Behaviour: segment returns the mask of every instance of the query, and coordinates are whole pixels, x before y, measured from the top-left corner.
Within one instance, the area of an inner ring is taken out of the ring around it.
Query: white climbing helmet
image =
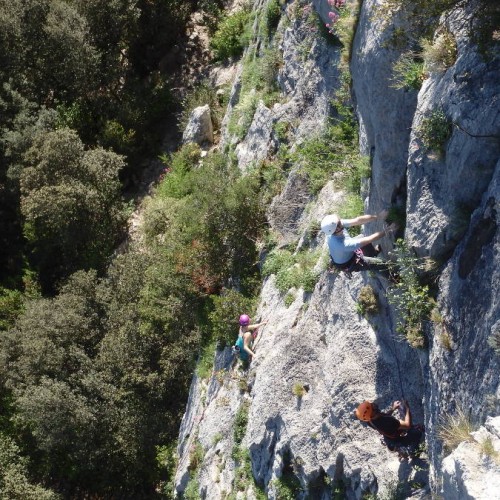
[[[340,220],[339,216],[336,214],[332,214],[324,217],[321,223],[321,229],[326,235],[330,235],[334,233],[338,224]]]

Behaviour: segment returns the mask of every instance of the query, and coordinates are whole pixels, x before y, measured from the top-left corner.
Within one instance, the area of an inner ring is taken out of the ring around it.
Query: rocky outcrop
[[[483,2],[468,2],[465,10],[460,8],[447,15],[440,24],[440,31],[447,30],[457,42],[457,55],[455,63],[444,71],[431,73],[421,89],[418,99],[418,109],[413,121],[408,170],[407,239],[419,254],[442,260],[448,257],[467,230],[470,215],[480,202],[491,181],[500,153],[500,115],[498,111],[498,77],[500,70],[500,57],[486,57],[472,35],[478,28],[478,9],[484,8]],[[433,151],[426,147],[421,138],[423,122],[437,111],[443,111],[451,131],[451,136],[442,147],[442,151]]]
[[[375,493],[389,488],[396,479],[413,480],[416,472],[383,447],[376,432],[355,420],[353,412],[357,404],[364,399],[378,400],[384,406],[389,406],[394,397],[405,397],[414,404],[414,421],[423,421],[423,413],[418,403],[422,388],[417,353],[399,340],[385,326],[390,313],[384,299],[382,285],[378,290],[381,306],[380,314],[366,320],[356,313],[357,296],[364,280],[359,274],[349,281],[346,276],[324,273],[312,295],[297,289],[295,301],[287,308],[275,286],[273,277],[266,282],[262,291],[259,315],[270,322],[261,331],[256,347],[257,356],[249,372],[232,370],[213,378],[210,384],[218,384],[219,392],[212,400],[208,396],[203,418],[199,424],[187,412],[183,426],[184,436],[190,421],[189,436],[197,435],[204,448],[205,460],[199,478],[201,491],[206,491],[206,498],[216,498],[222,490],[229,491],[237,467],[232,457],[234,418],[242,398],[236,380],[251,380],[249,417],[244,445],[250,452],[252,472],[257,483],[265,489],[268,498],[277,498],[276,489],[288,466],[293,465],[294,474],[304,491],[325,494],[332,491],[331,482],[342,480],[346,499],[359,499],[367,492]],[[180,439],[181,463],[185,461],[187,445]],[[304,396],[294,395],[295,386],[304,387]],[[213,434],[220,431],[224,437],[214,445]],[[200,383],[194,380],[193,389]]]
[[[499,288],[499,256],[500,130],[497,96],[500,58],[497,52],[485,59],[470,35],[469,26],[475,27],[478,2],[465,2],[440,21],[457,39],[458,56],[454,65],[441,73],[431,73],[419,92],[391,88],[392,66],[402,50],[393,41],[408,20],[402,10],[392,24],[384,24],[372,15],[376,0],[364,0],[352,52],[353,95],[360,124],[360,149],[371,158],[372,174],[365,204],[368,214],[395,203],[406,212],[405,238],[418,257],[435,259],[434,273],[423,274],[437,300],[438,315],[424,325],[429,347],[415,351],[396,334],[397,315],[386,299],[390,284],[384,276],[361,273],[351,277],[326,271],[318,254],[318,281],[312,293],[293,288],[281,294],[274,275],[264,281],[257,315],[268,320],[256,343],[257,356],[248,371],[233,366],[230,349],[217,353],[214,371],[208,382],[194,379],[179,442],[180,461],[175,482],[179,494],[194,480],[201,498],[223,498],[230,492],[238,498],[282,498],[282,484],[295,483],[295,498],[331,498],[333,492],[348,499],[361,499],[366,493],[394,493],[395,484],[407,497],[424,498],[432,492],[449,500],[460,498],[494,498],[500,474],[496,461],[483,457],[478,446],[488,432],[497,447],[499,418],[485,420],[500,413],[500,359],[488,342],[493,335],[500,337]],[[226,124],[241,98],[241,65],[237,72],[222,130],[222,147],[234,147],[241,170],[273,155],[283,139],[291,147],[320,130],[331,113],[329,100],[338,84],[339,49],[318,36],[310,26],[309,4],[293,2],[285,8],[290,20],[288,27],[283,20],[277,34],[284,60],[279,72],[280,101],[269,107],[260,102],[243,140],[231,134]],[[279,236],[279,243],[303,251],[323,248],[324,238],[313,229],[344,193],[330,182],[316,198],[309,193],[298,164],[291,166],[283,191],[274,200],[268,212],[270,225]],[[364,399],[377,400],[383,407],[400,398],[409,400],[415,422],[425,422],[427,451],[420,462],[402,463],[381,444],[377,433],[353,418],[353,409]],[[461,408],[476,425],[487,423],[475,436],[476,443],[463,443],[447,458],[438,433],[445,415]],[[422,139],[422,122],[435,109],[441,109],[453,127],[441,157],[426,149]],[[359,292],[369,284],[378,298],[378,312],[366,317],[358,312]],[[329,9],[326,1],[312,2],[325,20]],[[277,136],[277,123],[287,123],[287,139]],[[390,250],[393,242],[386,240],[383,249]],[[196,449],[203,458],[194,460]]]
[[[211,117],[211,113],[209,105],[205,105],[195,108],[190,114],[188,122],[183,134],[183,143],[187,143],[192,142],[201,145],[213,143],[214,138],[213,131],[213,126]]]
[[[408,149],[412,120],[417,104],[417,91],[396,90],[393,86],[393,65],[401,53],[401,49],[394,41],[394,32],[404,27],[404,22],[399,15],[388,23],[384,23],[379,16],[374,16],[374,7],[380,3],[373,0],[365,0],[362,5],[352,51],[351,70],[353,85],[353,91],[359,123],[360,135],[360,150],[371,158],[372,172],[369,191],[368,214],[395,204],[404,207],[406,196],[406,168],[408,156]]]
[[[278,122],[286,123],[288,127],[288,141],[292,144],[297,141],[321,132],[330,114],[330,101],[334,91],[338,86],[339,71],[337,67],[340,54],[339,47],[328,43],[324,38],[318,36],[317,22],[311,21],[312,5],[302,4],[297,16],[287,28],[283,21],[272,43],[276,44],[280,40],[279,49],[282,59],[277,79],[280,90],[280,100],[269,109],[261,101],[254,112],[250,127],[241,141],[234,137],[227,128],[230,118],[241,98],[241,65],[235,78],[226,114],[222,126],[221,148],[231,144],[235,146],[239,165],[242,170],[274,153],[277,145],[273,127]],[[295,7],[300,2],[294,2]]]
[[[490,418],[486,420],[485,426],[472,433],[472,441],[460,444],[443,462],[443,479],[442,494],[444,498],[487,500],[498,498],[500,490],[500,417]]]

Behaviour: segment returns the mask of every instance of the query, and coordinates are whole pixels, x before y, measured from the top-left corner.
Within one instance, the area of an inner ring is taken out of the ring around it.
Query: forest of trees
[[[224,299],[227,282],[237,277],[242,295],[251,296],[256,286],[257,259],[254,241],[265,221],[259,199],[259,176],[242,179],[231,159],[214,154],[199,167],[200,149],[187,145],[169,159],[169,174],[146,209],[144,247],[113,256],[118,245],[126,236],[126,222],[132,206],[124,196],[140,173],[138,165],[160,154],[159,147],[165,124],[178,105],[171,90],[172,76],[158,70],[160,59],[182,38],[191,11],[204,6],[212,15],[219,12],[223,2],[175,0],[13,0],[0,5],[0,497],[31,499],[74,498],[147,498],[167,496],[168,463],[175,441],[195,360],[213,329],[224,329],[225,318],[236,314],[234,292]]]

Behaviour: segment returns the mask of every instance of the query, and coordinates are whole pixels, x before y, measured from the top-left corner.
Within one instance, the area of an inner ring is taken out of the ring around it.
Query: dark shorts
[[[425,434],[422,426],[415,425],[408,430],[405,435],[398,438],[389,438],[384,436],[383,440],[388,449],[399,453],[400,455],[409,457],[416,456],[420,450],[420,446],[424,439]]]

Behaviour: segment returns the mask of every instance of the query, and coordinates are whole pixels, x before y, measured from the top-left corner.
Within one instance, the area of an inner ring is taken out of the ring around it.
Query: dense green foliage
[[[12,439],[0,432],[0,497],[6,499],[17,498],[25,500],[56,500],[61,497],[56,494],[36,484],[30,482],[29,477],[27,460],[21,455],[19,448]]]
[[[118,175],[124,164],[123,159],[114,153],[100,148],[86,151],[83,144],[75,132],[68,129],[60,129],[37,137],[25,156],[26,165],[20,177],[21,197],[21,211],[24,218],[25,237],[32,246],[33,265],[39,270],[42,283],[53,283],[79,269],[88,268],[103,270],[107,259],[117,242],[125,222],[125,210],[120,198],[120,184]]]
[[[268,34],[272,34],[277,27],[281,17],[281,8],[279,0],[270,0],[267,5],[265,13],[266,25],[266,30]]]
[[[5,357],[0,367],[0,378],[13,396],[17,411],[14,423],[23,445],[36,448],[35,470],[40,478],[65,477],[65,492],[69,494],[76,489],[99,493],[108,492],[148,496],[159,477],[155,445],[168,442],[175,434],[182,410],[177,397],[187,390],[199,339],[194,312],[197,298],[188,292],[181,282],[161,270],[162,262],[152,257],[130,254],[116,260],[107,279],[98,279],[94,273],[77,272],[54,299],[41,299],[30,302],[15,328],[2,337],[0,347]]]
[[[20,315],[23,310],[23,296],[21,292],[17,290],[12,290],[2,287],[0,290],[0,330],[6,330],[14,325],[16,318]]]
[[[160,245],[161,249],[176,262],[177,270],[190,276],[199,292],[210,294],[221,290],[229,276],[247,276],[257,271],[255,247],[253,240],[264,228],[264,207],[260,204],[258,179],[250,177],[243,177],[235,165],[222,155],[216,154],[209,156],[199,165],[195,147],[187,145],[173,156],[168,172],[148,210],[145,224],[149,224],[149,214],[166,222],[162,230],[162,239],[169,245]],[[150,238],[155,239],[154,233],[149,229]],[[163,213],[163,217],[158,217],[158,213]]]
[[[235,342],[239,313],[253,313],[259,261],[255,243],[265,232],[265,204],[279,190],[287,167],[298,161],[313,193],[334,176],[350,179],[349,192],[359,192],[361,178],[369,174],[367,161],[354,153],[358,143],[353,115],[340,97],[335,104],[335,120],[322,136],[303,143],[292,156],[285,149],[293,123],[275,127],[282,147],[278,160],[268,159],[243,176],[228,154],[202,155],[198,146],[188,144],[172,155],[164,155],[165,171],[152,196],[145,204],[140,243],[111,258],[123,232],[127,208],[121,195],[144,158],[155,156],[161,121],[172,105],[169,75],[158,70],[159,63],[182,33],[193,3],[205,10],[207,23],[215,35],[211,46],[219,60],[239,55],[247,43],[252,14],[244,10],[220,21],[222,2],[165,0],[18,0],[0,5],[0,235],[0,340],[0,492],[7,497],[38,498],[151,498],[168,495],[166,484],[173,468],[167,457],[176,437],[196,359],[213,359],[213,346]],[[279,100],[276,79],[282,56],[276,46],[268,45],[281,15],[281,2],[271,1],[265,14],[266,41],[247,55],[242,74],[241,97],[228,128],[240,138],[246,133],[259,98],[269,105]],[[277,273],[276,284],[283,293],[292,286],[312,292],[317,279],[317,253],[303,251],[291,256],[274,252],[266,261],[265,274]],[[237,455],[236,488],[242,492],[251,481],[250,457],[241,447],[248,420],[248,406],[243,403],[236,418],[234,437]],[[280,491],[293,495],[300,491],[287,457]],[[208,99],[216,107],[218,97],[205,85],[188,95],[189,107]],[[198,486],[195,463],[200,463],[203,450],[195,446],[192,457],[192,480],[184,496],[197,498]],[[360,213],[359,196],[350,202],[348,210]],[[210,361],[203,363],[203,373],[210,373]]]
[[[193,242],[187,236],[173,252],[129,252],[109,262],[123,234],[129,209],[123,199],[124,190],[138,174],[143,159],[154,155],[172,104],[168,70],[159,71],[160,62],[184,33],[185,24],[196,1],[162,0],[15,0],[0,4],[0,497],[5,498],[111,497],[150,498],[157,496],[158,485],[165,480],[166,466],[157,459],[158,452],[174,442],[201,336],[197,323],[208,301],[185,268],[176,269],[175,252]]]
[[[425,346],[426,342],[424,327],[434,306],[435,302],[431,299],[428,286],[420,283],[418,272],[419,268],[419,264],[418,260],[412,253],[403,240],[397,240],[395,248],[396,263],[398,272],[397,282],[392,286],[387,295],[389,302],[395,307],[399,317],[396,329],[399,334],[408,341],[411,346],[417,348],[421,348]]]
[[[210,45],[216,60],[224,60],[232,57],[236,57],[241,55],[249,40],[249,23],[251,19],[251,15],[248,10],[243,9],[222,19],[219,24],[216,32],[211,40]]]
[[[179,39],[195,1],[163,0],[56,0],[15,0],[0,4],[0,284],[21,289],[22,268],[30,265],[39,266],[44,255],[52,251],[53,238],[42,239],[38,228],[24,227],[26,214],[20,212],[19,179],[24,168],[35,167],[34,151],[41,145],[50,143],[43,137],[60,128],[69,128],[82,141],[84,149],[95,150],[97,145],[125,156],[120,175],[127,183],[137,172],[138,160],[159,143],[161,131],[160,123],[171,108],[172,101],[166,75],[157,71],[159,61]],[[46,197],[49,190],[57,189],[59,200],[44,215],[46,219],[59,220],[77,195],[92,203],[86,180],[79,179],[81,190],[54,182],[42,193],[32,193],[31,209],[35,208],[35,197]],[[101,248],[83,248],[86,262],[103,259],[110,246],[108,241]],[[59,277],[67,275],[68,269],[51,270],[42,277],[42,284],[47,291]],[[121,201],[114,195],[108,206],[117,201],[112,211],[120,211]],[[23,230],[30,232],[28,249],[22,236]],[[104,152],[94,153],[94,161],[104,161]],[[90,219],[83,221],[79,213],[83,234]],[[115,226],[108,240],[117,237]],[[116,169],[110,164],[110,180]],[[80,241],[79,251],[86,245]]]

